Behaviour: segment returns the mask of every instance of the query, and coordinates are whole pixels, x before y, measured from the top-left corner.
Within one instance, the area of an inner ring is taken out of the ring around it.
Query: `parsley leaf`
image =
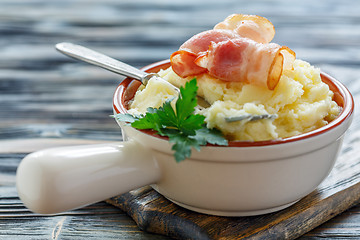
[[[166,127],[169,127],[178,128],[178,122],[177,116],[174,110],[171,105],[171,103],[170,101],[166,101],[163,105],[163,106],[158,109],[157,109],[156,113],[158,114],[159,120],[162,125]]]
[[[170,134],[169,136],[168,134],[169,140],[172,144],[173,142],[172,150],[174,150],[174,157],[176,161],[176,162],[180,162],[187,158],[191,157],[191,151],[193,146],[196,150],[200,150],[200,146],[197,141],[196,139],[188,137],[187,135],[183,134]]]
[[[174,157],[177,162],[180,162],[191,156],[192,147],[193,148],[199,151],[201,146],[206,145],[207,143],[219,145],[228,145],[227,141],[219,130],[213,129],[208,129],[205,124],[205,116],[198,114],[194,114],[195,108],[197,105],[197,92],[198,88],[196,79],[195,78],[185,84],[185,87],[181,87],[179,96],[175,104],[175,111],[173,108],[170,101],[166,101],[163,106],[157,109],[153,108],[148,108],[145,115],[130,117],[130,114],[118,114],[114,115],[118,120],[130,122],[132,127],[139,129],[151,129],[156,130],[159,135],[166,136],[168,137],[170,142],[173,143],[172,150],[174,150]]]
[[[127,113],[128,114],[118,114],[112,117],[114,117],[118,118],[116,119],[120,121],[132,123],[139,119],[139,118],[136,117],[132,115]]]
[[[196,131],[196,135],[194,136],[201,145],[204,145],[208,143],[215,145],[220,145],[224,146],[228,145],[228,141],[224,138],[223,134],[218,130],[214,128],[213,129],[209,129],[204,125],[202,128]]]
[[[185,84],[185,88],[181,87],[180,88],[180,94],[178,99],[176,103],[176,112],[178,119],[178,126],[181,131],[181,127],[182,128],[184,124],[189,125],[189,124],[184,123],[190,118],[188,117],[195,116],[193,113],[197,104],[197,90],[198,88],[196,79],[193,79]],[[192,123],[196,124],[196,121]],[[201,121],[199,118],[200,122],[198,123],[201,123]],[[198,129],[202,127],[200,125],[200,127]]]
[[[153,113],[147,112],[145,116],[141,118],[140,118],[135,121],[131,123],[131,126],[138,129],[153,129],[157,131],[161,131],[159,130],[163,127],[162,126],[159,121],[159,117],[156,112]]]

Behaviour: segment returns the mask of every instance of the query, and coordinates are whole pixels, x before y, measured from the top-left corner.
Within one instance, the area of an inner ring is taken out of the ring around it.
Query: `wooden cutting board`
[[[295,239],[344,211],[360,201],[360,132],[355,132],[343,147],[342,151],[331,173],[317,189],[294,205],[284,210],[269,214],[249,217],[220,217],[201,214],[179,207],[156,192],[151,187],[147,186],[107,200],[111,204],[120,208],[135,220],[141,230],[164,235],[177,239],[240,239],[244,238],[259,239]]]

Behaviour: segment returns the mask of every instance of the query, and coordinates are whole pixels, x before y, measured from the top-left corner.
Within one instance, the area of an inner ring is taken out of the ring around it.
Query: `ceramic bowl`
[[[144,131],[136,130],[119,122],[124,135],[148,147],[153,150],[153,155],[161,169],[161,176],[152,187],[161,194],[173,202],[181,206],[198,212],[226,216],[245,216],[263,214],[283,209],[293,204],[314,190],[329,174],[334,164],[342,144],[344,134],[350,125],[353,111],[353,99],[348,90],[338,81],[326,74],[321,73],[322,81],[326,83],[334,93],[334,100],[343,108],[338,118],[323,127],[307,133],[285,139],[256,142],[244,142],[238,141],[230,142],[228,147],[212,146],[203,147],[200,152],[193,151],[191,158],[179,163],[175,162],[172,155],[171,146],[165,137],[161,137],[150,131]],[[117,89],[114,96],[114,109],[116,113],[127,113],[127,103],[134,95],[139,83],[127,78]],[[169,61],[163,61],[143,68],[149,72],[156,72],[169,66]]]
[[[326,83],[334,93],[334,99],[342,108],[340,115],[327,125],[313,131],[285,139],[255,142],[234,141],[225,147],[207,145],[198,152],[193,150],[191,158],[179,163],[175,162],[171,145],[166,138],[155,134],[151,131],[138,130],[119,122],[124,137],[127,141],[119,143],[50,149],[34,153],[25,158],[18,169],[17,184],[20,197],[31,210],[43,213],[55,213],[82,206],[114,196],[145,185],[150,185],[157,191],[171,201],[185,208],[202,213],[224,216],[249,216],[269,213],[283,209],[295,203],[313,191],[328,175],[333,167],[341,147],[345,131],[349,128],[354,110],[354,101],[349,91],[338,81],[322,72],[322,81]],[[115,113],[126,113],[128,103],[133,97],[140,84],[128,78],[117,87],[113,99],[113,108]],[[155,72],[170,66],[168,59],[143,68],[149,72]]]

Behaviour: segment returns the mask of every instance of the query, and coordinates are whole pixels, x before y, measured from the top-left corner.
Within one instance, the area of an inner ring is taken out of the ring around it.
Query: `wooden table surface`
[[[276,31],[274,42],[288,46],[296,52],[298,58],[308,61],[343,82],[354,95],[356,106],[354,121],[345,138],[347,144],[360,140],[359,122],[360,74],[360,1],[349,0],[335,1],[315,1],[307,0],[297,1],[275,0],[271,1],[205,0],[154,0],[150,1],[120,0],[69,0],[57,1],[35,0],[0,0],[0,239],[170,239],[166,237],[141,231],[132,219],[119,209],[103,202],[54,216],[45,216],[33,213],[26,209],[19,199],[15,186],[15,175],[17,166],[26,153],[53,146],[93,143],[122,140],[121,134],[114,120],[108,116],[112,113],[112,93],[122,78],[98,68],[70,59],[53,50],[57,42],[68,41],[88,46],[138,67],[167,58],[187,39],[194,34],[208,29],[231,13],[257,14],[268,18],[275,25]],[[360,239],[360,205],[356,205],[304,235],[299,239]]]

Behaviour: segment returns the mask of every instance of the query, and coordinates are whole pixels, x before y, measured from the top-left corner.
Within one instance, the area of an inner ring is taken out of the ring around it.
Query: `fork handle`
[[[87,48],[82,46],[66,42],[56,44],[55,48],[60,52],[71,57],[75,58],[106,69],[124,76],[128,77],[133,78],[140,81],[146,86],[148,80],[152,77],[158,74],[152,73],[147,73],[127,64],[103,54]]]

